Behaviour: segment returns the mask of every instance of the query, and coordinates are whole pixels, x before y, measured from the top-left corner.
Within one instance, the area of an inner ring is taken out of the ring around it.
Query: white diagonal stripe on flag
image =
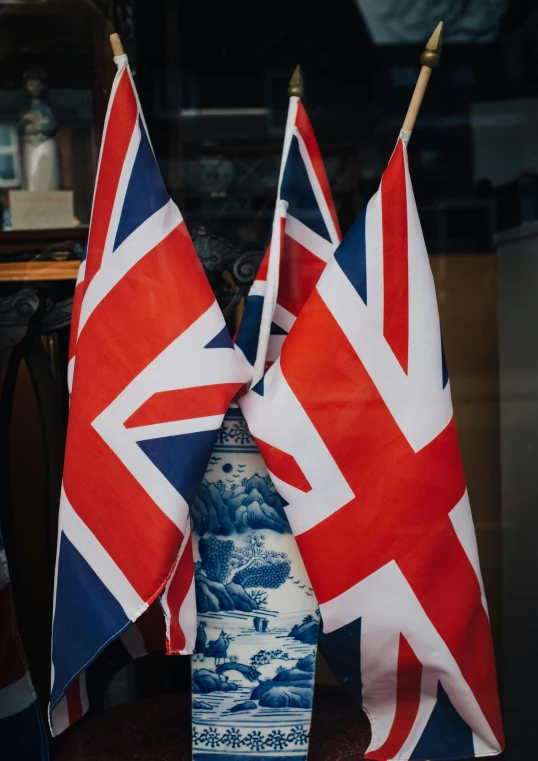
[[[88,319],[94,310],[116,284],[117,285],[133,266],[145,256],[177,227],[181,224],[183,219],[176,205],[171,200],[141,224],[116,250],[101,267],[87,287],[82,305],[79,326],[79,336]]]
[[[94,572],[121,604],[127,616],[131,618],[137,618],[148,606],[139,596],[121,570],[72,507],[63,489],[62,488],[59,533],[60,538],[62,531]]]

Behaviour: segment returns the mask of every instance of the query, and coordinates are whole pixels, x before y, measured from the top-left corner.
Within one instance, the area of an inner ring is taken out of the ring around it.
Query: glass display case
[[[28,190],[38,192],[63,191],[72,210],[72,226],[88,224],[91,207],[92,181],[95,171],[98,144],[104,118],[108,84],[112,69],[107,47],[110,23],[93,3],[76,0],[65,2],[0,3],[0,54],[2,61],[0,84],[0,123],[2,127],[2,179],[4,218],[3,229],[9,229],[9,191]]]

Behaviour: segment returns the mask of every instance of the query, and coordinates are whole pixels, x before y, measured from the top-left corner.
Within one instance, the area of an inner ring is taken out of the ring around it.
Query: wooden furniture
[[[135,758],[139,761],[191,761],[191,721],[190,694],[177,693],[138,702],[107,711],[69,730],[55,741],[53,748],[55,761],[122,761]],[[361,761],[370,740],[370,729],[367,719],[358,706],[349,698],[341,688],[316,686],[308,761]]]
[[[0,517],[10,569],[20,631],[37,693],[44,703],[48,692],[50,640],[50,615],[52,598],[58,509],[62,475],[67,407],[57,372],[58,361],[57,350],[62,346],[65,355],[71,314],[71,299],[56,303],[36,289],[21,288],[14,290],[14,294],[0,298]]]

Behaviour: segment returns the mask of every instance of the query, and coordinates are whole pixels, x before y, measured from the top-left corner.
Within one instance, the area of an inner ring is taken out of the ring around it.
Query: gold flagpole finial
[[[124,56],[124,50],[119,36],[116,32],[110,35],[110,42],[112,49],[114,57]]]
[[[443,22],[440,22],[429,39],[422,54],[420,59],[422,66],[416,86],[403,124],[402,131],[410,133],[414,127],[432,70],[438,66],[440,59],[440,55],[442,44]]]
[[[303,88],[301,70],[300,65],[297,65],[294,71],[290,81],[288,91],[288,95],[290,98],[294,96],[301,98],[303,93]]]
[[[425,49],[421,56],[420,60],[422,65],[433,69],[437,67],[440,61],[440,54],[442,49],[443,29],[443,22],[441,21],[436,28],[426,44]]]

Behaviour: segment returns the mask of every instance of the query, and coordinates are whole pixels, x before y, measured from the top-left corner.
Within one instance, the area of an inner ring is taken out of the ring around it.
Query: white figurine
[[[23,161],[23,189],[34,191],[47,191],[60,189],[60,172],[59,159],[55,137],[58,126],[56,118],[47,100],[48,88],[47,77],[43,69],[37,68],[24,72],[23,85],[28,97],[28,108],[22,116],[17,126],[19,134],[24,138]]]

